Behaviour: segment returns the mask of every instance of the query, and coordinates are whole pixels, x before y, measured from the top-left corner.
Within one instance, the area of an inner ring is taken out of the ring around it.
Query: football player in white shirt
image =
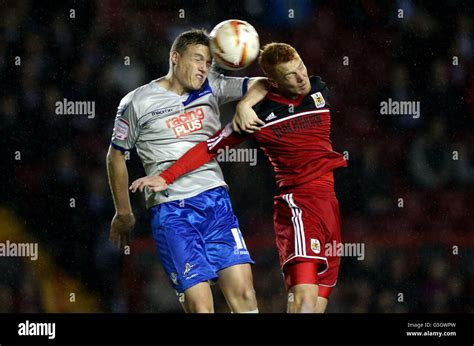
[[[124,153],[135,147],[144,167],[147,175],[157,175],[168,167],[194,145],[209,138],[220,129],[219,106],[224,103],[245,98],[237,112],[253,112],[251,106],[262,100],[266,93],[266,82],[264,78],[236,78],[219,75],[210,68],[212,60],[209,48],[209,36],[204,30],[192,30],[183,33],[176,38],[170,52],[170,68],[168,74],[136,89],[124,97],[119,106],[107,159],[108,176],[116,210],[111,225],[110,239],[119,247],[125,245],[135,222],[128,193],[128,175]],[[250,263],[254,263],[251,259],[232,208],[226,185],[217,161],[212,161],[177,180],[167,191],[155,193],[146,189],[145,194],[152,221],[152,231],[162,263],[172,285],[184,299],[180,299],[186,312],[214,312],[210,282],[217,281],[232,312],[258,312]]]

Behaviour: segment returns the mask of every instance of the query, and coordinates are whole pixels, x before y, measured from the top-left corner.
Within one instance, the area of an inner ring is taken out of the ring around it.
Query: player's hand
[[[253,133],[260,130],[259,125],[261,126],[265,125],[265,122],[258,118],[257,114],[255,112],[251,107],[244,103],[238,103],[236,108],[236,112],[232,121],[233,129],[240,134],[242,130],[249,133]]]
[[[129,189],[133,192],[140,190],[141,193],[147,185],[149,189],[154,192],[158,192],[167,189],[168,185],[165,181],[161,176],[148,176],[137,179],[131,185]]]
[[[116,213],[113,218],[111,224],[111,228],[109,238],[110,241],[119,249],[128,244],[130,238],[130,234],[135,224],[135,218],[133,213],[127,214],[120,214]]]

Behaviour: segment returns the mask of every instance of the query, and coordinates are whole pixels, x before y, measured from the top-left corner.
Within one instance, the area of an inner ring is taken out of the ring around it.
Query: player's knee
[[[187,301],[186,303],[187,311],[190,313],[212,313],[214,312],[212,304],[207,302],[197,301]]]
[[[256,302],[256,294],[254,289],[251,285],[249,286],[245,285],[247,286],[244,286],[240,287],[236,293],[235,298],[240,301],[247,302]]]
[[[255,291],[251,285],[249,286],[242,286],[235,290],[232,295],[228,298],[231,306],[234,312],[247,311],[253,310],[257,308],[257,304],[256,295]]]
[[[291,309],[295,312],[301,312],[312,313],[316,311],[317,299],[317,295],[313,294],[315,292],[303,290],[305,291],[301,291],[294,294],[293,309]]]
[[[255,300],[256,294],[254,289],[252,285],[250,285],[252,284],[244,286],[241,290],[241,295],[242,299],[247,301],[254,300]]]

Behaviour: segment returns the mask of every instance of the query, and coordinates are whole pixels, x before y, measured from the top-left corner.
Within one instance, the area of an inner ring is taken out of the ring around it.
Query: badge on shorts
[[[183,275],[183,276],[187,276],[191,270],[191,269],[195,266],[189,263],[186,263],[185,268]]]
[[[316,108],[323,108],[326,104],[324,97],[323,97],[321,92],[317,92],[311,95],[315,103]]]
[[[321,250],[320,244],[319,240],[311,238],[311,249],[315,254],[319,254]]]

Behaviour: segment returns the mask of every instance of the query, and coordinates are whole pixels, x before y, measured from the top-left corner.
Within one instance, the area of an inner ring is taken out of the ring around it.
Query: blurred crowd
[[[247,20],[258,30],[262,44],[277,41],[288,42],[297,49],[311,74],[321,75],[331,90],[333,144],[336,151],[346,154],[350,166],[335,173],[336,188],[341,208],[343,240],[366,244],[366,259],[343,258],[339,280],[328,307],[331,312],[472,312],[474,227],[471,198],[474,182],[473,118],[474,114],[474,49],[472,11],[467,2],[453,0],[443,5],[404,0],[389,2],[355,1],[348,5],[344,2],[264,0],[187,2],[106,0],[85,2],[56,2],[12,1],[0,2],[0,72],[4,86],[0,95],[0,169],[4,181],[0,186],[0,205],[10,207],[24,224],[28,232],[44,245],[60,266],[100,299],[99,311],[169,312],[182,310],[159,263],[151,237],[148,217],[142,195],[131,196],[137,223],[130,255],[120,255],[108,241],[109,226],[114,210],[107,180],[105,161],[116,110],[122,97],[135,88],[167,73],[170,45],[177,34],[192,27],[209,29],[224,19],[235,18]],[[270,165],[260,151],[256,167],[243,163],[221,163],[230,191],[231,198],[249,249],[255,260],[254,281],[261,312],[284,312],[286,298],[276,253],[272,223],[272,196],[276,192]],[[0,312],[45,311],[34,266],[15,259],[0,259],[0,280]],[[380,103],[389,99],[421,102],[421,116],[380,114]],[[56,114],[56,101],[95,101],[95,117]],[[145,174],[135,151],[127,162],[131,181]],[[227,311],[224,300],[216,288],[216,311]],[[233,117],[233,104],[222,109],[223,124]],[[262,74],[256,63],[242,73],[252,76]],[[453,255],[453,246],[459,246],[459,252]]]

